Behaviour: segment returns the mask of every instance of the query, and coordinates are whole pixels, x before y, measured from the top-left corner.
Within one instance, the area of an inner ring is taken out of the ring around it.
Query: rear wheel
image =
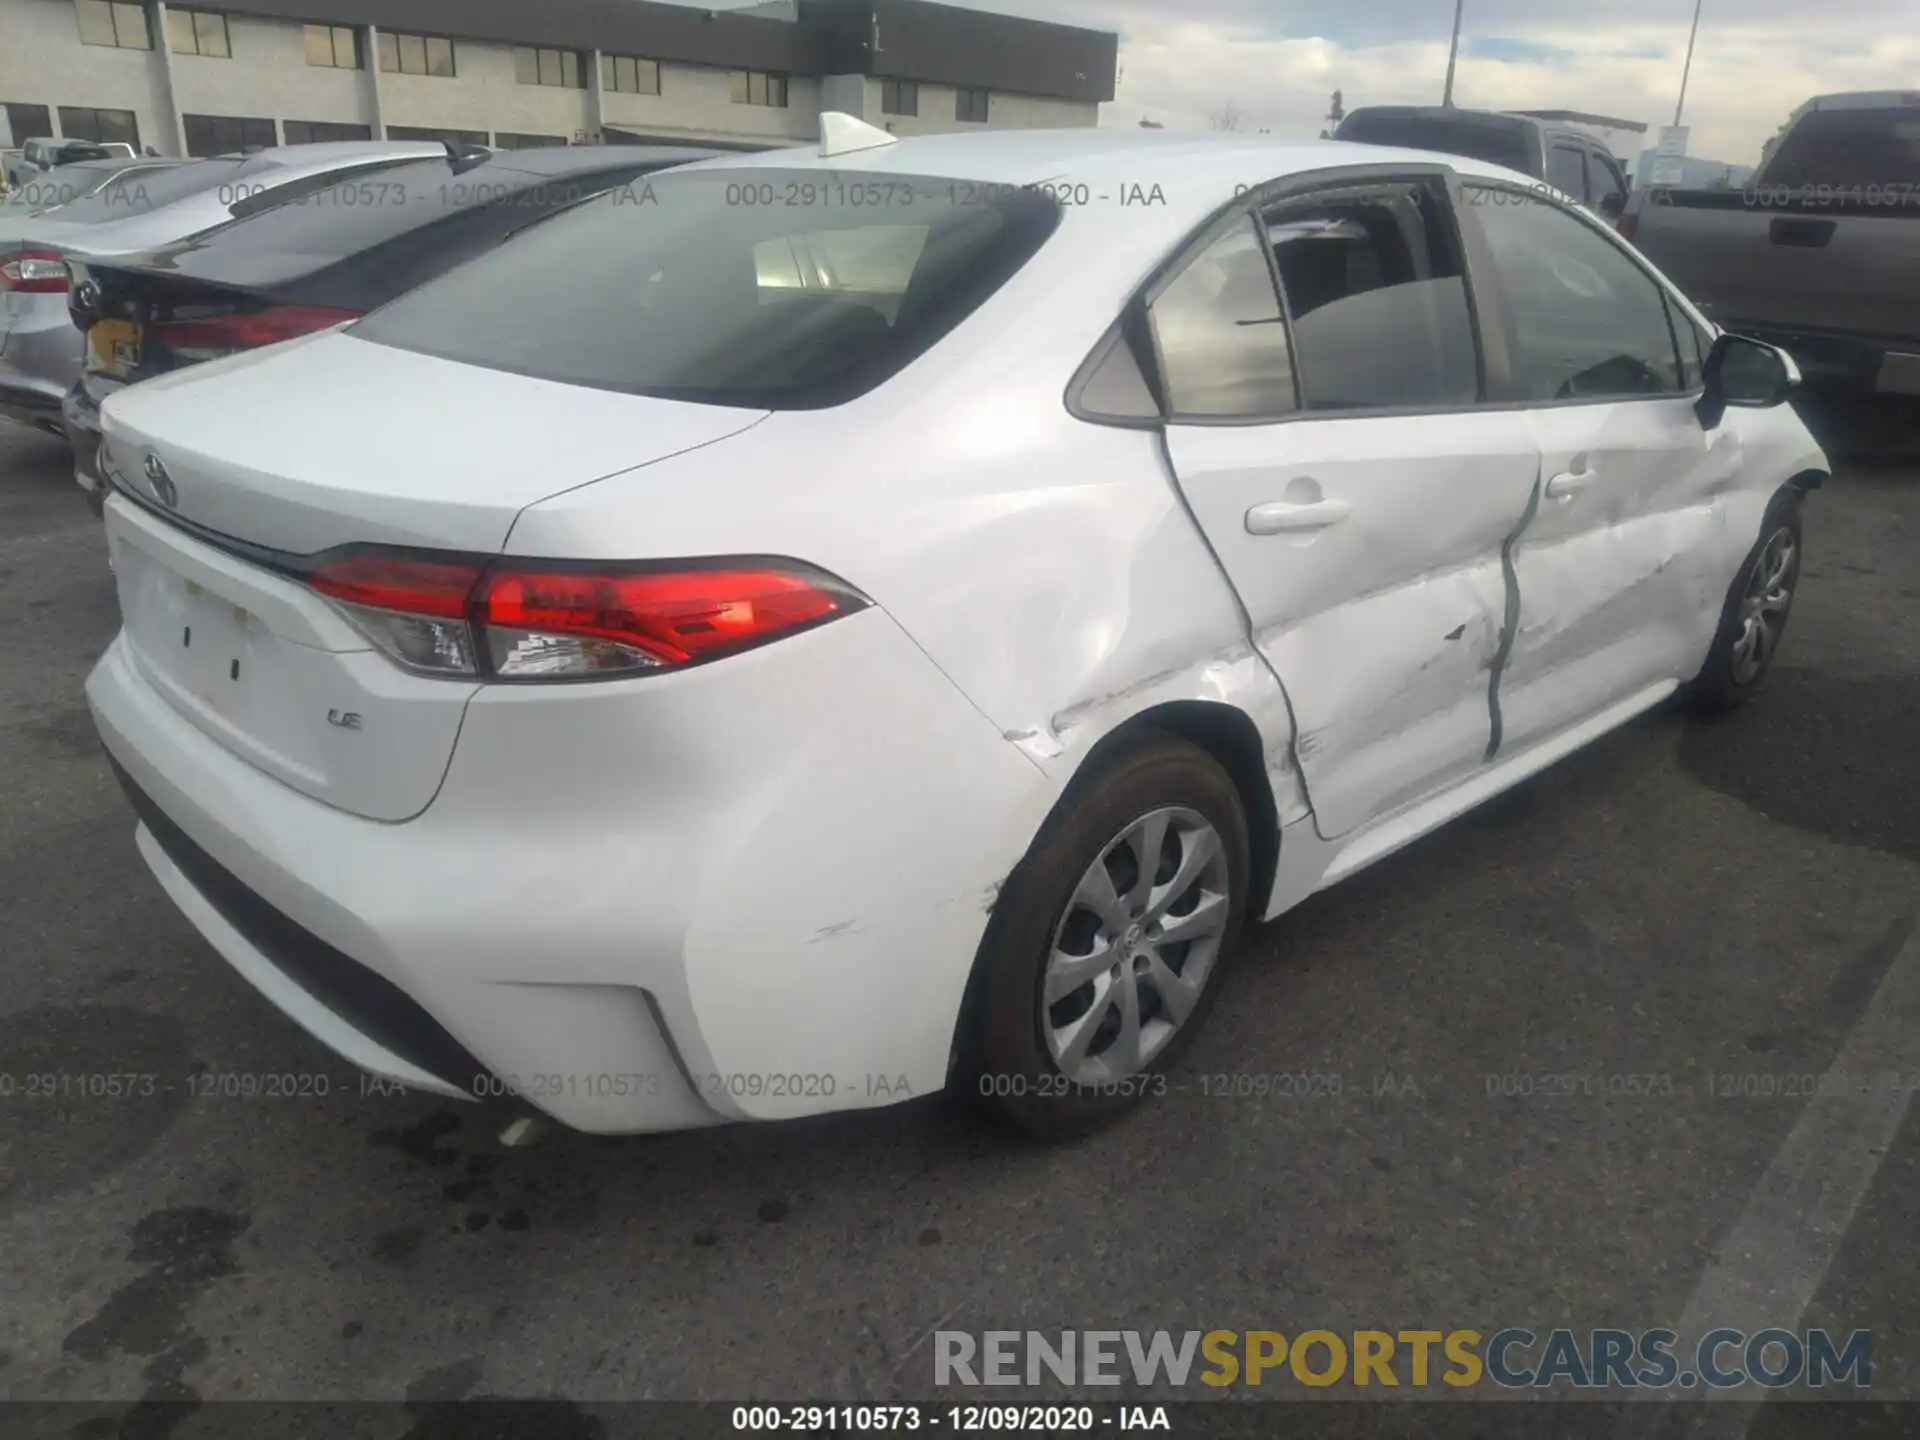
[[[1221,971],[1244,918],[1248,869],[1247,827],[1236,789],[1217,761],[1186,741],[1156,733],[1133,740],[1070,791],[1004,889],[982,946],[961,1084],[991,1112],[1034,1135],[1055,1139],[1095,1128],[1165,1088],[1160,1074],[1189,1045],[1218,993]]]
[[[1777,654],[1796,594],[1803,547],[1802,502],[1798,491],[1784,491],[1771,503],[1762,524],[1761,535],[1730,590],[1713,647],[1702,670],[1687,688],[1687,699],[1696,712],[1723,713],[1742,705],[1761,688]]]

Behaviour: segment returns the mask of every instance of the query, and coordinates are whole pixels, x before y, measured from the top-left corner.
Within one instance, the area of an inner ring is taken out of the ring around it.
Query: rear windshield
[[[139,215],[211,189],[279,168],[276,162],[262,162],[235,157],[204,160],[156,171],[139,171],[124,176],[101,191],[59,208],[57,219],[84,224],[103,223]]]
[[[392,240],[460,212],[494,204],[531,222],[544,210],[599,194],[611,183],[603,172],[560,176],[535,174],[508,164],[489,163],[458,173],[446,158],[408,162],[340,179],[202,234],[182,261],[195,273],[218,274],[242,283],[262,283],[305,273]]]
[[[1423,116],[1402,116],[1357,112],[1342,122],[1335,135],[1338,140],[1428,150],[1475,159],[1530,174],[1537,168],[1530,130],[1520,125],[1511,126]]]
[[[1765,185],[1819,190],[1823,187],[1901,187],[1908,195],[1920,180],[1920,107],[1894,109],[1811,111],[1784,135],[1761,179]]]
[[[490,368],[607,390],[750,408],[806,409],[842,403],[874,387],[934,344],[1004,284],[1042,245],[1060,221],[1058,204],[1040,192],[1010,187],[983,199],[978,188],[918,177],[729,168],[658,175],[634,182],[541,225],[375,312],[348,331],[365,340]]]

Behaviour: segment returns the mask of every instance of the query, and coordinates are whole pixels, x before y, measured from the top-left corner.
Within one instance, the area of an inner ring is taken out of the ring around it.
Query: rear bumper
[[[1894,339],[1738,321],[1725,322],[1725,329],[1765,341],[1793,354],[1808,381],[1838,385],[1871,393],[1920,395],[1920,339]]]
[[[439,797],[408,823],[369,822],[304,796],[250,766],[185,720],[142,675],[121,636],[86,686],[97,727],[141,814],[140,849],[163,887],[217,951],[283,1012],[347,1059],[374,1073],[451,1096],[513,1095],[575,1128],[609,1134],[661,1130],[890,1104],[943,1086],[962,995],[998,883],[1023,853],[1053,796],[1041,773],[974,710],[887,617],[875,610],[694,673],[575,691],[559,717],[554,696],[532,687],[474,700]]]

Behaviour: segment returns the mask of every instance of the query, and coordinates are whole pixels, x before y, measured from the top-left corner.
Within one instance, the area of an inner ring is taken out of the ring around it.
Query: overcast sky
[[[970,6],[1119,31],[1121,72],[1115,101],[1103,111],[1103,124],[1130,124],[1144,117],[1174,128],[1205,127],[1229,100],[1243,114],[1241,129],[1269,128],[1277,136],[1316,136],[1336,87],[1349,108],[1368,103],[1438,103],[1442,95],[1453,0],[960,0]],[[1731,163],[1754,163],[1764,142],[1799,102],[1815,94],[1849,90],[1920,89],[1920,0],[1706,0],[1683,119],[1692,129],[1690,154]],[[1466,0],[1454,103],[1468,107],[1582,110],[1644,121],[1651,131],[1672,121],[1694,0]]]

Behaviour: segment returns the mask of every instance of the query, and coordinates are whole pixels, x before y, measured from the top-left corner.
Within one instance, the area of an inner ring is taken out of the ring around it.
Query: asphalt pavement
[[[81,685],[118,624],[102,539],[52,438],[0,425],[0,1071],[14,1087],[0,1102],[0,1393],[23,1400],[342,1398],[430,1403],[476,1396],[883,1401],[934,1397],[934,1330],[1654,1327],[1673,1324],[1734,1280],[1783,1308],[1770,1323],[1876,1331],[1875,1395],[1920,1399],[1920,1105],[1894,1112],[1882,1144],[1842,1137],[1798,1083],[1851,1054],[1907,1063],[1883,998],[1920,949],[1920,460],[1854,464],[1809,503],[1802,594],[1768,694],[1711,726],[1663,709],[1252,936],[1174,1092],[1097,1138],[1051,1150],[1017,1140],[943,1099],[795,1124],[613,1140],[558,1133],[527,1149],[503,1149],[475,1110],[427,1097],[375,1094],[232,974],[164,897],[134,850],[132,818],[95,741]],[[25,1096],[26,1076],[163,1076],[153,1096]],[[267,1099],[224,1093],[221,1075],[324,1076],[325,1095]],[[1261,1076],[1327,1076],[1297,1099]],[[1822,1226],[1792,1225],[1799,1204],[1824,1206]]]

